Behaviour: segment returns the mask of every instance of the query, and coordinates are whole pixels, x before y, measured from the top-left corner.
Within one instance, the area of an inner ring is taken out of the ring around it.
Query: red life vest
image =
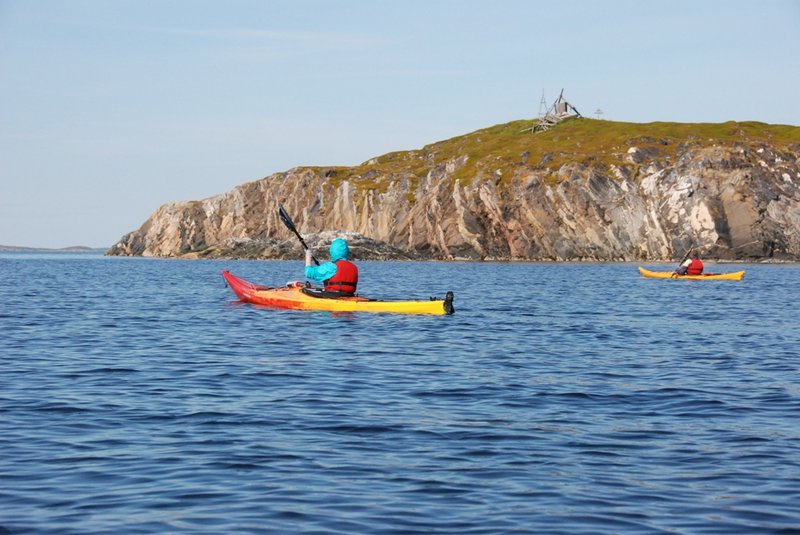
[[[688,267],[687,272],[688,275],[701,275],[703,271],[703,265],[702,261],[698,258],[693,258],[691,263]]]
[[[337,267],[337,271],[331,278],[324,281],[324,286],[326,291],[335,291],[355,294],[358,281],[358,269],[356,265],[346,260],[339,260],[335,262]]]

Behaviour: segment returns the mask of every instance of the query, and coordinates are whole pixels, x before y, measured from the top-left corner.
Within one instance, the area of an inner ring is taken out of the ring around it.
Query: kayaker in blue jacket
[[[305,266],[305,274],[307,278],[323,284],[326,291],[352,295],[356,292],[358,280],[358,267],[347,259],[349,255],[349,247],[344,239],[338,238],[331,243],[329,251],[331,260],[323,263],[318,266],[312,266],[312,249],[306,249]]]

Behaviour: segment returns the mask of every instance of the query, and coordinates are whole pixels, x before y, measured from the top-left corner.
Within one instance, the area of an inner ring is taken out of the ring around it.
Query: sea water
[[[256,283],[275,285],[302,278],[302,261],[199,261],[117,258],[84,254],[0,254],[0,533],[62,532],[217,533],[800,533],[800,266],[712,264],[713,271],[748,270],[742,282],[643,279],[633,264],[361,262],[360,294],[384,298],[425,298],[454,291],[456,314],[450,317],[276,310],[237,303],[219,274],[223,268]]]

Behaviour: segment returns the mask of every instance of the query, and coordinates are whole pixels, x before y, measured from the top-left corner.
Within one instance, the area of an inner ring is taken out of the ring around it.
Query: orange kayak
[[[378,312],[412,314],[454,314],[453,293],[448,291],[444,299],[415,300],[403,301],[371,299],[363,296],[337,297],[324,297],[320,291],[312,288],[290,286],[275,288],[254,284],[235,276],[227,271],[221,271],[225,280],[240,301],[254,304],[286,309],[316,310],[338,312]]]

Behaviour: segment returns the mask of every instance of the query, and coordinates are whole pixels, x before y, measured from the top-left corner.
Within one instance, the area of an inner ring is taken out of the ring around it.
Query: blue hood
[[[331,243],[330,248],[330,253],[331,261],[335,262],[342,259],[347,259],[349,254],[349,249],[345,239],[337,238]]]

